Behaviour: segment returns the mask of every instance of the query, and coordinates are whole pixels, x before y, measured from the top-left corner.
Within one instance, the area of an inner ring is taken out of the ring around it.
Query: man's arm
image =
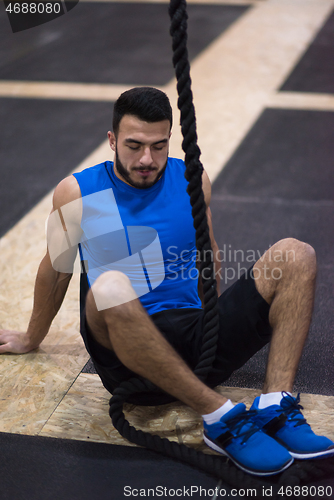
[[[220,274],[221,264],[218,259],[219,252],[218,254],[219,249],[214,236],[212,224],[212,215],[210,207],[211,197],[211,183],[207,174],[204,169],[202,177],[202,187],[204,195],[206,206],[207,207],[206,212],[210,238],[213,255],[214,266],[215,276],[217,283],[217,290],[219,296],[220,294]],[[202,282],[199,278],[198,287],[199,296],[203,305],[203,297],[204,299],[203,291]],[[200,265],[200,263],[197,264]]]
[[[81,197],[80,189],[74,177],[72,176],[63,180],[56,188],[53,199],[53,208],[49,218],[48,231],[48,250],[39,267],[36,278],[34,292],[34,301],[32,315],[26,332],[21,332],[9,330],[0,330],[0,353],[26,353],[38,347],[47,334],[54,318],[59,310],[64,298],[72,275],[69,271],[73,266],[76,254],[76,249],[75,247],[66,253],[66,263],[60,264],[66,272],[63,272],[59,264],[55,267],[54,259],[52,264],[50,254],[55,254],[54,248],[49,248],[53,240],[59,243],[70,228],[66,227],[64,219],[60,214],[62,213],[61,207],[67,205]],[[69,219],[68,224],[71,228],[70,235],[80,218],[81,214],[77,213],[76,216]],[[50,223],[50,220],[53,221],[60,215],[61,226]]]

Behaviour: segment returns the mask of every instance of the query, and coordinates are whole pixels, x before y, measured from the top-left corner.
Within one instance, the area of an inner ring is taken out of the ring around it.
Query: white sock
[[[283,397],[281,392],[272,392],[274,393],[261,394],[258,407],[259,409],[263,409],[273,405],[280,405],[280,403]],[[285,393],[291,395],[289,396],[293,395],[291,393],[286,391]]]
[[[213,412],[205,415],[201,415],[206,424],[210,425],[214,423],[219,422],[222,416],[224,415],[234,407],[234,404],[230,401],[232,400],[228,400],[226,403],[219,408]]]

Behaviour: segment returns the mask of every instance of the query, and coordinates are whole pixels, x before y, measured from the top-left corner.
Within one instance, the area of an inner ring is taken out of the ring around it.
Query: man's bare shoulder
[[[203,171],[202,178],[202,187],[204,195],[206,206],[209,207],[211,200],[211,182],[207,173],[204,169]]]
[[[53,210],[56,210],[69,203],[81,198],[81,191],[78,183],[76,179],[73,175],[71,175],[63,179],[57,186],[54,192],[53,199]]]
[[[75,177],[71,176],[62,180],[57,186],[54,192],[53,199],[53,206],[50,214],[47,220],[47,245],[50,261],[54,270],[61,273],[69,275],[73,273],[73,267],[77,250],[77,245],[80,241],[82,234],[81,226],[80,226],[82,215],[82,201],[80,189]]]

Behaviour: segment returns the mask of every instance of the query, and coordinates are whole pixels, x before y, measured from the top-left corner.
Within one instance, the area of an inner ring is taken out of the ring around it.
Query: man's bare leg
[[[138,299],[134,298],[134,291],[128,278],[122,273],[115,271],[109,271],[100,276],[87,296],[86,309],[87,321],[96,340],[105,347],[114,351],[122,363],[131,370],[149,380],[162,389],[186,404],[202,415],[211,413],[221,407],[228,400],[209,388],[199,380],[158,330],[141,305]],[[123,294],[124,303],[98,311],[96,305],[101,303],[107,297],[112,302],[114,297],[117,302]]]
[[[254,421],[263,431],[268,433],[284,445],[292,457],[300,459],[309,459],[326,457],[334,455],[334,443],[325,436],[319,436],[314,433],[298,409],[299,398],[282,394],[283,390],[292,393],[295,376],[309,329],[313,309],[316,272],[316,261],[314,249],[308,245],[292,239],[287,239],[279,242],[271,248],[255,266],[256,285],[260,293],[270,305],[269,320],[273,328],[273,333],[270,347],[264,387],[262,395],[254,401],[252,408],[256,414]],[[276,418],[283,415],[287,419],[279,422]]]
[[[252,420],[252,414],[245,414],[245,404],[240,404],[234,407],[232,403],[203,384],[193,373],[155,327],[137,299],[133,298],[133,290],[129,281],[122,273],[108,272],[99,278],[93,286],[87,298],[86,308],[87,320],[96,340],[109,349],[113,349],[123,364],[136,373],[148,379],[156,385],[185,403],[204,417],[204,440],[207,445],[226,455],[244,470],[260,475],[278,473],[290,466],[293,460],[288,451],[265,434],[258,432],[256,438],[250,430],[258,431]],[[99,304],[103,303],[106,297],[115,299],[115,306],[102,309]],[[98,303],[100,311],[96,310]],[[252,439],[246,439],[252,435]]]
[[[286,391],[292,391],[294,381],[299,362],[308,333],[313,309],[316,272],[316,259],[314,249],[306,244],[293,239],[287,239],[280,241],[270,248],[254,266],[254,274],[256,286],[260,294],[270,305],[269,321],[273,329],[263,393]]]

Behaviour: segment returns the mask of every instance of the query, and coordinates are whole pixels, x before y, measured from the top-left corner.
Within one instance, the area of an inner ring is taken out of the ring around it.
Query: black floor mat
[[[2,132],[0,138],[0,174],[1,178],[0,189],[0,237],[4,234],[39,201],[65,177],[89,154],[107,138],[107,131],[111,128],[112,112],[112,103],[72,101],[23,99],[0,99],[0,128]]]
[[[141,496],[135,490],[147,491],[154,489],[157,497],[162,490],[162,497],[170,498],[166,491],[173,495],[173,490],[183,494],[177,498],[187,498],[192,486],[193,498],[199,498],[196,494],[196,487],[211,491],[209,498],[213,496],[213,491],[218,485],[218,480],[190,466],[172,460],[144,449],[126,446],[118,446],[107,444],[0,433],[1,459],[0,465],[1,477],[0,500],[118,500],[128,497]]]
[[[46,81],[114,83],[159,85],[164,84],[174,76],[167,4],[131,3],[80,2],[71,12],[53,21],[26,31],[12,34],[3,3],[0,3],[0,79]],[[0,237],[8,230],[63,178],[67,175],[106,138],[107,131],[111,129],[112,103],[27,99],[1,98],[0,103],[0,178]],[[189,10],[189,52],[191,57],[195,57],[210,43],[247,10],[249,6],[190,5]]]
[[[194,499],[206,498],[212,500],[224,497],[232,497],[238,500],[247,497],[255,497],[254,486],[249,483],[250,476],[244,475],[239,471],[237,480],[234,465],[229,480],[235,483],[230,488],[220,480],[195,468],[141,448],[79,441],[0,433],[1,459],[0,463],[1,481],[0,500],[118,500],[136,497]],[[313,485],[311,497],[315,498],[329,498],[334,485],[327,472],[326,479],[318,479],[308,482]],[[260,492],[266,491],[266,496],[272,496],[273,489],[280,479],[280,475],[269,478],[255,478]],[[290,471],[298,474],[299,465],[294,464]],[[293,498],[290,488],[287,495]],[[325,468],[332,462],[326,461]],[[323,493],[317,497],[316,492]],[[282,498],[283,490],[278,498]],[[304,490],[303,498],[307,498]]]
[[[135,85],[164,85],[174,76],[172,61],[172,44],[169,32],[170,19],[168,13],[168,4],[100,2],[79,2],[75,9],[53,21],[30,30],[12,34],[4,7],[0,5],[0,79],[19,80],[111,83]],[[191,59],[197,55],[233,22],[249,8],[247,6],[211,5],[189,5],[189,55]]]
[[[222,288],[227,288],[244,269],[253,264],[263,252],[280,239],[292,237],[308,242],[316,249],[319,268],[314,316],[307,345],[302,358],[296,381],[296,389],[305,392],[333,395],[334,365],[332,361],[332,333],[334,329],[333,309],[334,305],[334,256],[332,251],[334,243],[334,171],[333,167],[334,145],[331,132],[334,128],[334,113],[288,110],[266,109],[215,182],[213,188],[212,207],[215,235],[219,248],[225,252],[220,259],[225,258]],[[263,381],[267,352],[266,348],[229,379],[228,384],[246,387],[261,387]]]
[[[281,90],[288,91],[326,93],[334,94],[334,67],[333,63],[334,57],[334,10],[319,32],[281,88]]]

